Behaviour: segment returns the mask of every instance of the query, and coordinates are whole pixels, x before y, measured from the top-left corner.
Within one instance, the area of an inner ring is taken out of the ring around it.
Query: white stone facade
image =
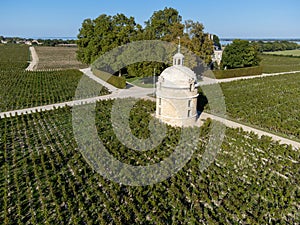
[[[217,62],[218,66],[219,64],[220,66],[222,59],[223,50],[214,50],[214,55],[213,53],[212,60],[213,62]]]

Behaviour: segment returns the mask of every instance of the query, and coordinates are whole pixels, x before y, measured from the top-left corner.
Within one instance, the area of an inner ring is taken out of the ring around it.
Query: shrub
[[[213,71],[215,78],[220,79],[229,78],[246,76],[257,75],[261,75],[263,70],[263,67],[261,66],[257,66],[255,67],[251,67],[235,69],[223,70],[219,70]]]
[[[101,71],[94,68],[92,68],[92,71],[94,74],[96,76],[108,83],[118,88],[123,89],[126,87],[126,79],[124,77],[120,77],[112,75],[112,74]]]

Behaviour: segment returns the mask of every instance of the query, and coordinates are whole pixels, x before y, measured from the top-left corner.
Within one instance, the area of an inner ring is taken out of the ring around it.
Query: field
[[[268,52],[264,52],[264,54],[278,55],[293,56],[300,56],[300,49],[296,49],[298,50],[288,50],[282,51]]]
[[[76,54],[77,48],[73,47],[53,47],[39,46],[35,48],[39,58],[39,61],[37,69],[39,70],[52,69],[78,69],[85,68],[88,66],[79,62],[76,58]]]
[[[32,107],[43,105],[51,104],[73,100],[78,83],[83,76],[82,72],[75,70],[45,71],[40,72],[24,71],[28,64],[27,62],[29,55],[28,46],[10,45],[0,46],[1,55],[0,53],[1,60],[0,65],[0,76],[1,80],[0,85],[0,112]],[[100,93],[82,93],[82,98],[85,98],[93,96],[108,94],[109,93],[107,89],[103,88]],[[96,82],[87,77],[82,78],[92,86],[100,86]],[[94,90],[97,88],[92,88],[90,89]]]
[[[299,104],[300,94],[299,90],[300,84],[300,73],[294,74],[244,80],[227,83],[222,83],[221,85],[225,98],[228,116],[234,118],[239,121],[245,122],[251,125],[255,125],[263,128],[275,133],[280,133],[287,137],[300,140],[300,117],[299,119],[300,111]]]
[[[0,43],[0,70],[4,70],[9,69],[9,70],[14,69],[24,69],[28,66],[28,62],[30,59],[30,55],[28,46],[22,45],[1,45]]]
[[[263,72],[266,73],[288,72],[291,71],[300,71],[300,58],[294,57],[281,56],[265,55],[265,54],[260,56],[262,60],[261,63],[261,64],[263,67]]]
[[[273,142],[267,136],[260,139],[255,135],[237,130],[229,129],[221,150],[215,162],[204,171],[199,170],[199,162],[207,142],[210,123],[206,123],[202,128],[195,128],[201,140],[190,161],[181,171],[164,182],[149,186],[132,187],[113,183],[93,171],[80,154],[73,136],[71,108],[65,108],[0,120],[0,161],[1,168],[0,217],[3,224],[197,224],[300,224],[300,206],[298,200],[300,196],[299,183],[299,152]],[[136,163],[136,156],[140,159],[139,163],[149,163],[149,156],[139,157],[147,153],[127,155],[127,149],[117,141],[110,124],[109,115],[112,101],[98,102],[96,121],[98,132],[105,145],[114,147],[109,150],[127,162]],[[171,146],[177,145],[180,130],[169,127],[170,137],[166,138],[158,149],[152,152],[151,162],[156,160],[155,155],[159,158],[173,151]],[[143,126],[149,115],[136,107],[135,113],[139,113],[140,123],[135,132],[142,133],[147,132],[147,127]],[[142,101],[138,104],[151,113],[155,107],[155,103]]]
[[[82,72],[75,70],[49,71],[36,72],[26,71],[13,71],[0,71],[1,82],[0,85],[0,111],[7,111],[38,106],[45,105],[73,100],[78,83],[83,76]],[[82,78],[92,86],[100,86],[96,82],[87,77]],[[82,98],[97,96],[99,93],[87,93],[89,94],[82,93]],[[101,91],[100,95],[108,94],[110,92],[104,87]]]
[[[59,109],[14,117],[0,119],[0,220],[2,224],[183,224],[300,224],[300,203],[299,171],[300,152],[287,145],[280,145],[264,135],[261,139],[253,133],[246,133],[239,129],[227,129],[223,144],[214,161],[205,171],[201,169],[205,149],[209,142],[212,121],[207,120],[202,127],[187,128],[183,130],[192,141],[182,147],[183,154],[194,149],[192,157],[180,171],[163,182],[147,186],[129,186],[113,182],[98,174],[92,160],[89,165],[80,150],[75,138],[72,124],[74,108],[65,107]],[[300,73],[294,74],[231,82],[221,84],[225,97],[228,115],[236,120],[255,125],[300,141],[299,99]],[[2,56],[5,62],[0,65],[0,111],[24,108],[72,100],[82,73],[74,69],[36,72],[24,71],[28,54],[28,46],[1,46],[6,57]],[[183,137],[181,129],[168,126],[166,136],[158,146],[148,151],[135,151],[125,146],[116,135],[111,119],[113,100],[99,101],[96,106],[95,123],[99,138],[110,154],[122,162],[134,166],[152,165],[171,155]],[[144,140],[150,136],[148,125],[156,106],[154,102],[142,100],[135,104],[130,113],[129,125],[134,136]],[[275,69],[276,61],[280,57],[263,55],[270,69]],[[287,62],[286,69],[295,66],[295,58],[283,57],[281,63]],[[130,141],[134,145],[138,144],[127,136],[127,132],[121,132],[122,137]],[[83,76],[92,88],[99,85],[90,79]],[[82,93],[82,98],[98,95],[89,91]],[[118,108],[118,115],[122,117],[127,113]],[[102,89],[101,94],[108,94],[107,89]],[[19,57],[18,64],[14,64],[15,57]],[[71,64],[61,61],[68,68]]]

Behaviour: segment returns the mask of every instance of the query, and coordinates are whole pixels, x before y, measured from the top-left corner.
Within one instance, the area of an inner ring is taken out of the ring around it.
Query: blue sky
[[[215,33],[221,37],[246,38],[300,38],[300,15],[299,11],[300,7],[300,0],[253,0],[249,1],[237,0],[215,0],[211,1],[193,0],[188,1],[184,0],[122,0],[113,0],[111,1],[103,0],[5,0],[0,3],[0,35],[5,36],[36,37],[74,37],[78,34],[78,30],[81,26],[82,21],[87,18],[95,18],[102,14],[114,15],[118,13],[123,13],[127,16],[133,16],[137,22],[143,25],[145,20],[149,19],[153,12],[168,7],[172,7],[177,9],[184,20],[190,19],[204,23],[206,32]]]

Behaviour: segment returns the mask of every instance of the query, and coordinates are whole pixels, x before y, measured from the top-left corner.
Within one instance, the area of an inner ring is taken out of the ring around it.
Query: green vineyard
[[[25,69],[28,65],[28,61],[30,61],[30,55],[28,46],[22,45],[0,45],[0,71],[5,70],[21,70]]]
[[[81,96],[76,96],[78,97],[85,98],[108,94],[109,92],[106,88],[102,88],[100,93],[96,92],[91,93],[91,90],[97,90],[97,86],[101,86],[96,82],[85,76],[78,70],[47,71],[38,72],[26,71],[18,71],[12,70],[10,71],[0,71],[1,82],[0,85],[0,111],[7,111],[38,106],[70,101],[72,101],[75,96],[75,92],[79,82],[82,77],[84,84],[91,87],[91,89],[85,92],[81,90]]]
[[[0,163],[1,167],[0,218],[1,224],[195,224],[300,224],[300,211],[299,168],[300,153],[289,146],[281,145],[272,141],[267,137],[258,138],[255,134],[242,132],[241,130],[227,129],[225,140],[215,162],[202,172],[198,167],[209,137],[210,121],[206,122],[201,128],[193,128],[192,132],[199,134],[200,141],[191,159],[182,170],[163,182],[154,185],[134,187],[111,182],[92,170],[81,155],[73,135],[72,122],[72,108],[66,107],[60,109],[0,120]],[[149,152],[137,153],[129,150],[118,141],[113,133],[109,118],[113,100],[98,102],[96,108],[96,122],[99,136],[105,145],[114,156],[127,163],[136,164],[144,164],[153,163],[167,156],[173,151],[180,135],[180,128],[166,127],[169,134],[157,148]],[[130,125],[137,136],[144,138],[149,134],[147,123],[155,107],[154,103],[147,101],[139,101],[131,112]],[[144,109],[139,111],[140,106]]]
[[[283,72],[296,71],[300,71],[300,58],[298,57],[278,56],[271,55],[265,54],[260,55],[260,56],[262,60],[261,64],[262,64],[264,73],[274,73]]]
[[[293,139],[300,140],[300,111],[299,104],[300,94],[299,90],[300,84],[300,73],[292,74],[246,80],[236,81],[228,83],[222,83],[221,87],[225,97],[228,116],[237,120],[245,122],[252,125],[255,125],[275,133],[279,133]]]

